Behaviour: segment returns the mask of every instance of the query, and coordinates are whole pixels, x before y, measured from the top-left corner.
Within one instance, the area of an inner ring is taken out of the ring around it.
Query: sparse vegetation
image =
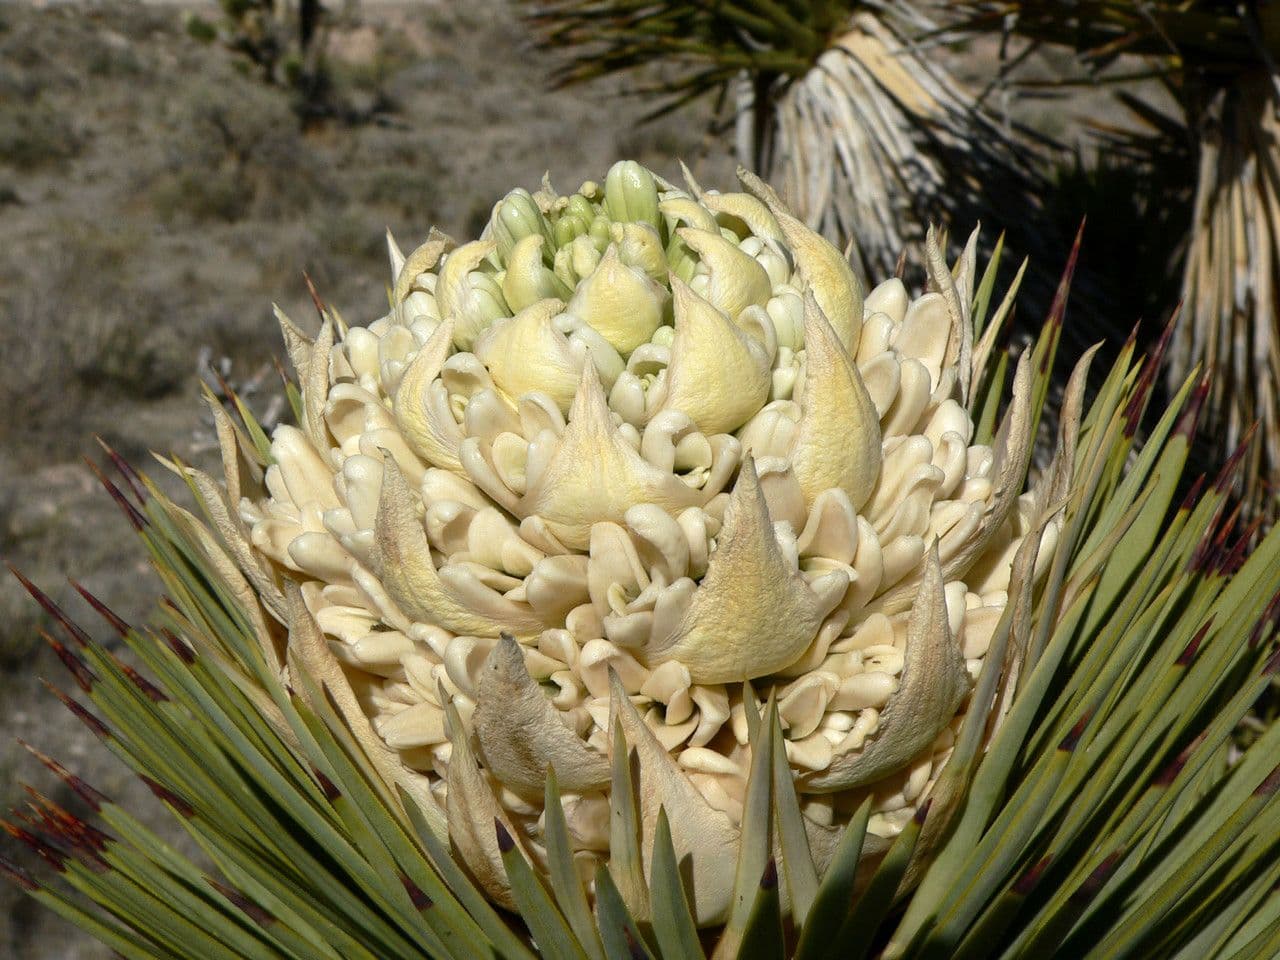
[[[229,89],[224,84],[196,82],[186,89],[184,98],[168,105],[165,120],[173,135],[167,139],[146,191],[159,217],[168,222],[239,221],[251,215],[272,220],[304,215],[317,197],[333,195],[335,184],[326,181],[319,164],[303,138],[282,96],[249,83]]]
[[[82,138],[77,132],[71,119],[52,107],[41,97],[34,103],[21,102],[17,97],[0,99],[0,163],[21,171],[29,171],[58,164],[75,156],[82,147]]]

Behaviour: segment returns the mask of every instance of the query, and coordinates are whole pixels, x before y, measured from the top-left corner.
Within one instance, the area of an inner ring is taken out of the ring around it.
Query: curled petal
[[[525,581],[525,598],[535,613],[549,623],[562,622],[570,610],[589,599],[587,584],[588,557],[572,554],[563,554],[540,560]]]
[[[578,318],[595,330],[618,351],[625,354],[646,343],[661,324],[666,314],[669,296],[664,288],[644,274],[622,262],[616,246],[610,245],[592,272],[580,284],[566,308],[567,312]]]
[[[901,355],[919,360],[929,370],[931,383],[938,384],[951,334],[951,321],[943,295],[936,293],[928,293],[911,303],[899,328],[893,344]]]
[[[813,297],[806,296],[805,307],[806,376],[800,416],[791,457],[794,473],[811,505],[822,491],[833,488],[845,491],[855,509],[863,507],[875,486],[880,472],[881,442],[879,416],[853,361]]]
[[[766,271],[757,261],[722,236],[717,228],[714,232],[690,228],[679,228],[676,235],[691,249],[697,253],[710,272],[706,277],[705,297],[712,305],[732,319],[736,319],[745,308],[752,305],[764,305],[771,296],[772,284]]]
[[[667,375],[664,409],[676,409],[688,415],[703,433],[727,433],[741,426],[760,409],[768,398],[770,383],[768,354],[760,343],[740,330],[726,315],[674,276],[675,335]]]
[[[740,832],[727,815],[713,808],[675,762],[637,712],[617,676],[611,675],[612,714],[614,723],[620,724],[626,745],[637,756],[639,772],[637,788],[642,837],[640,846],[648,872],[659,809],[666,811],[678,863],[691,862],[693,905],[698,923],[704,925],[723,922],[732,901],[736,858],[724,855],[725,850],[736,850],[740,840]]]
[[[714,217],[707,206],[687,197],[675,197],[662,201],[659,205],[660,213],[690,227],[705,231],[719,231],[719,226]]]
[[[910,302],[910,297],[906,287],[901,279],[894,277],[879,284],[867,294],[864,305],[865,311],[868,315],[883,313],[896,325],[902,323],[907,313]]]
[[[750,233],[763,238],[781,242],[785,239],[777,221],[766,205],[754,196],[747,193],[733,192],[721,193],[712,191],[705,193],[700,197],[702,205],[715,214],[721,222],[728,221],[732,229],[732,220],[740,220]]]
[[[267,469],[266,483],[276,499],[291,502],[300,507],[314,502],[322,508],[339,507],[331,470],[306,434],[297,428],[285,425],[275,431],[271,446],[273,465]]]
[[[618,251],[618,255],[622,262],[642,272],[655,281],[664,280],[668,272],[668,264],[658,230],[652,225],[640,222],[612,223],[609,233]]]
[[[507,261],[507,267],[501,285],[505,300],[512,310],[518,312],[544,299],[565,300],[571,295],[571,290],[544,265],[542,251],[546,240],[539,232],[524,237],[516,243]]]
[[[505,309],[505,303],[499,304],[480,303],[481,296],[472,273],[497,247],[496,240],[480,240],[460,246],[446,258],[440,270],[435,293],[441,317],[455,320],[454,342],[461,349],[469,349],[477,337],[493,318],[490,307],[497,306]],[[493,291],[502,296],[495,283]]]
[[[973,530],[966,537],[959,537],[961,523],[951,530],[943,540],[942,547],[949,555],[943,565],[944,577],[949,580],[960,578],[986,552],[1008,518],[1024,484],[1031,456],[1031,373],[1029,356],[1025,353],[1019,362],[1014,381],[1012,400],[993,445],[994,489],[975,531],[966,523],[965,530]],[[876,598],[876,605],[888,613],[905,608],[915,587],[916,579],[913,575]]]
[[[608,759],[586,745],[564,722],[563,714],[550,702],[528,672],[521,647],[508,633],[495,645],[480,672],[477,684],[476,708],[472,722],[487,766],[504,785],[524,795],[541,796],[549,766],[553,768],[562,787],[571,792],[586,792],[605,787],[610,779]]]
[[[412,451],[430,464],[458,473],[463,472],[456,452],[463,435],[456,420],[449,414],[447,400],[433,402],[433,392],[445,392],[445,387],[437,380],[453,347],[453,321],[445,320],[435,330],[404,371],[394,397],[393,410],[396,422]]]
[[[880,418],[883,419],[896,398],[901,378],[899,359],[887,351],[878,354],[866,363],[859,365],[859,372]]]
[[[802,740],[817,730],[838,683],[833,675],[820,672],[809,673],[790,684],[779,693],[778,714],[786,727],[788,739],[795,741]]]
[[[858,548],[857,514],[847,496],[842,490],[830,489],[819,494],[797,539],[797,545],[800,555],[806,557],[819,557],[845,564],[852,564]]]
[[[390,748],[397,750],[404,750],[443,743],[447,739],[444,729],[444,712],[437,704],[423,701],[388,717],[375,720],[376,730]]]
[[[847,351],[856,351],[860,340],[864,309],[862,288],[850,265],[838,249],[791,214],[780,201],[773,189],[754,175],[740,168],[739,177],[745,186],[767,206],[778,224],[791,251],[800,277],[808,286]]]
[[[686,575],[689,567],[690,552],[688,539],[677,521],[670,514],[651,504],[638,504],[626,510],[625,523],[638,541],[648,566],[661,572],[668,583]]]
[[[324,408],[324,418],[331,434],[341,448],[353,437],[358,437],[366,425],[366,404],[379,405],[379,399],[367,390],[353,383],[338,383],[330,389]]]
[[[637,503],[652,503],[674,514],[689,506],[702,506],[710,494],[690,487],[670,472],[655,468],[625,441],[612,421],[594,365],[587,363],[565,428],[538,479],[531,482],[527,493],[511,506],[518,517],[540,516],[554,535],[568,547],[580,550],[587,546],[592,524],[603,520],[621,522],[628,508]]]
[[[444,576],[435,567],[424,528],[415,509],[413,496],[394,460],[384,459],[382,490],[375,527],[377,572],[388,592],[400,608],[415,620],[439,625],[456,633],[492,637],[504,629],[520,635],[537,634],[544,626],[528,607],[509,600],[459,571],[446,571]]]
[[[508,320],[496,322],[481,335],[476,344],[474,352],[488,370],[493,382],[512,399],[537,390],[550,396],[562,411],[567,410],[572,402],[580,376],[582,359],[574,353],[567,338],[552,322],[564,308],[560,300],[547,299],[535,303]]]
[[[433,229],[426,241],[417,248],[406,259],[401,255],[389,231],[387,235],[394,273],[396,278],[392,299],[394,304],[402,303],[410,294],[419,275],[434,269],[442,256],[454,246],[453,241],[443,234]]]
[[[929,372],[921,362],[913,358],[900,358],[899,364],[898,387],[896,399],[884,417],[883,435],[887,437],[914,434],[930,399],[931,385]]]
[[[807,792],[833,792],[869,783],[903,768],[929,746],[950,721],[969,690],[970,683],[963,656],[949,628],[941,568],[936,546],[926,556],[924,575],[908,621],[905,660],[897,689],[881,712],[878,731],[858,750],[842,753],[838,750],[828,769],[802,780],[799,788]]]
[[[845,571],[834,571],[808,583],[786,558],[774,531],[752,460],[744,461],[725,515],[725,521],[707,571],[674,632],[666,637],[655,637],[645,654],[652,664],[676,660],[687,666],[694,683],[738,682],[781,670],[800,656],[812,641],[825,617],[843,596],[849,580]]]

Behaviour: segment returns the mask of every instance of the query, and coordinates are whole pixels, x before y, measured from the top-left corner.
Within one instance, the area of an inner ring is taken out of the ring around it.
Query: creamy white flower
[[[645,830],[666,805],[678,852],[693,852],[699,922],[723,919],[734,878],[719,846],[736,843],[749,759],[746,682],[760,698],[773,691],[804,812],[818,832],[839,824],[868,793],[875,798],[874,834],[892,837],[930,793],[1005,604],[1013,551],[1034,522],[1035,501],[1022,495],[1029,447],[1029,370],[1018,371],[1012,405],[994,447],[977,445],[967,410],[973,245],[952,273],[933,249],[930,290],[915,298],[894,278],[865,294],[841,254],[789,214],[767,187],[747,176],[748,193],[688,193],[627,162],[569,197],[514,191],[498,205],[482,239],[459,246],[436,234],[406,258],[392,243],[393,306],[385,318],[304,344],[293,333],[305,422],[275,431],[263,500],[242,500],[238,519],[258,555],[302,585],[302,600],[348,672],[373,729],[426,783],[444,809],[455,846],[494,897],[508,896],[490,829],[496,815],[536,854],[546,767],[556,770],[579,859],[607,855],[609,763],[614,723],[640,758]]]

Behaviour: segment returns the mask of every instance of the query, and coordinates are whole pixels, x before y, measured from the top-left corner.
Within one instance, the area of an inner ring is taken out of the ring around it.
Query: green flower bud
[[[556,221],[553,228],[554,241],[557,248],[565,247],[577,237],[587,233],[589,221],[575,214],[567,214]]]
[[[550,243],[554,241],[551,227],[542,214],[535,200],[528,191],[518,188],[511,191],[497,207],[493,215],[491,223],[494,238],[497,242],[499,255],[503,262],[507,261],[516,243],[525,238],[534,234],[542,236]]]
[[[605,214],[599,214],[590,224],[588,236],[598,252],[602,254],[612,241],[612,222]]]
[[[590,224],[600,212],[598,207],[581,194],[576,194],[569,198],[565,211],[563,216],[573,216],[578,218],[585,224]]]
[[[619,222],[645,222],[657,229],[661,223],[658,207],[659,200],[656,182],[649,171],[634,161],[621,161],[614,164],[606,176],[605,189],[605,208],[611,218]]]

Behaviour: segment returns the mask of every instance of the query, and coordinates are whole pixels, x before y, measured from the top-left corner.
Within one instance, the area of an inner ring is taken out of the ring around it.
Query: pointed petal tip
[[[129,486],[132,492],[139,502],[145,502],[148,496],[142,477],[124,457],[117,451],[99,434],[95,434],[95,439]]]
[[[1201,413],[1211,385],[1211,375],[1206,371],[1201,377],[1196,387],[1192,392],[1185,405],[1174,428],[1173,435],[1181,437],[1189,442],[1194,438],[1199,425]]]
[[[766,864],[759,884],[760,889],[770,891],[777,889],[779,880],[776,860],[771,857]]]
[[[326,319],[327,307],[319,294],[316,286],[308,271],[303,270],[302,275],[309,295],[322,321]]]
[[[156,780],[144,774],[139,774],[139,778],[157,798],[171,807],[176,812],[185,819],[191,819],[195,817],[196,813],[194,806],[176,793]]]
[[[1081,739],[1093,714],[1086,712],[1078,720],[1063,738],[1057,749],[1062,752],[1074,752]]]
[[[1015,894],[1022,897],[1028,897],[1035,889],[1053,860],[1053,855],[1046,855],[1021,874],[1011,888]]]
[[[16,885],[28,892],[34,892],[41,889],[41,885],[24,870],[6,857],[0,856],[0,874]]]
[[[1177,666],[1185,667],[1191,663],[1212,626],[1216,615],[1211,615],[1201,626],[1186,646],[1175,662]]]
[[[276,917],[267,910],[254,902],[242,892],[207,875],[203,879],[230,903],[242,912],[260,927],[265,928],[276,922]]]
[[[189,666],[195,664],[197,657],[195,650],[184,640],[166,628],[161,630],[161,635],[175,655],[185,664]]]
[[[930,797],[923,802],[915,811],[913,817],[914,822],[918,825],[923,825],[927,818],[934,799]]]
[[[58,623],[72,640],[81,648],[86,647],[91,643],[91,637],[73,620],[46,594],[41,590],[16,567],[11,563],[5,562],[8,569],[19,581],[36,602]]]
[[[400,882],[408,895],[411,903],[416,910],[423,911],[434,906],[434,901],[405,873],[401,871],[398,875]]]

